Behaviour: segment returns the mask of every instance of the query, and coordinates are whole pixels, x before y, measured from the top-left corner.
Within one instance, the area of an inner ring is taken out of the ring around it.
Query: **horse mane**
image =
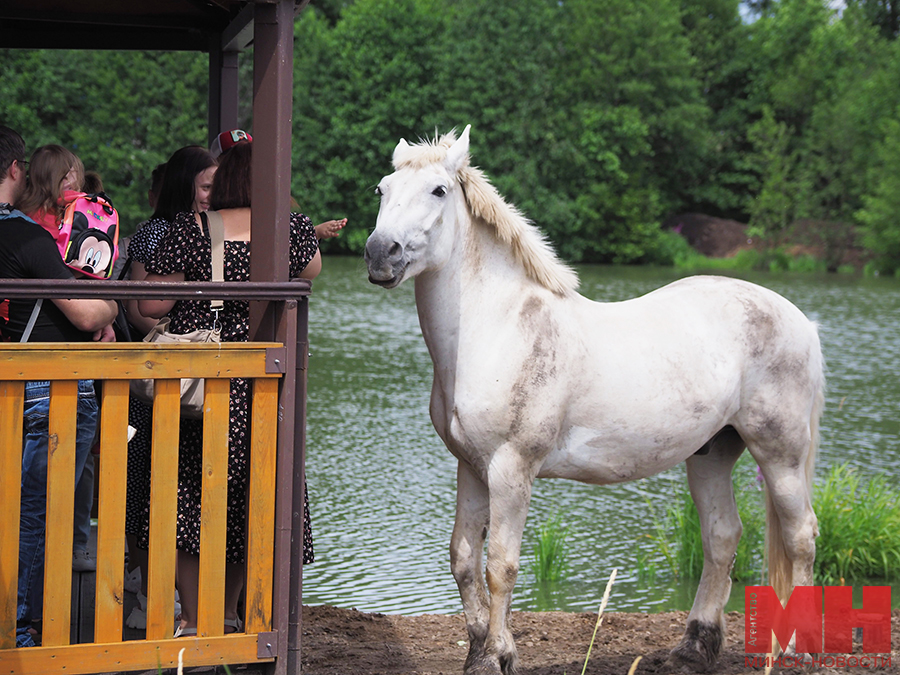
[[[509,246],[515,258],[524,268],[528,277],[540,285],[560,296],[568,295],[577,289],[579,282],[577,274],[560,260],[542,232],[513,205],[503,198],[480,169],[470,166],[468,156],[456,176],[462,188],[467,205],[474,220],[483,224],[502,242]],[[404,168],[420,169],[445,160],[449,149],[456,140],[455,129],[433,140],[424,140],[408,146],[404,152],[394,158],[394,170]]]

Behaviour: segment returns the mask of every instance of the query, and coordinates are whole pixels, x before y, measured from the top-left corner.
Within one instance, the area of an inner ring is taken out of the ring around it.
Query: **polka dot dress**
[[[246,501],[250,454],[250,381],[234,377],[231,381],[230,411],[226,561],[236,563],[244,562]],[[199,556],[202,470],[202,420],[182,419],[179,446],[179,476],[177,530],[177,548]],[[192,213],[179,213],[159,244],[154,255],[145,265],[148,272],[164,275],[183,271],[186,281],[211,281],[211,245],[208,232],[201,232]],[[318,251],[315,231],[309,218],[300,214],[290,214],[290,276],[297,277]],[[213,316],[209,301],[177,301],[170,313],[170,330],[176,334],[212,327]],[[220,317],[222,342],[247,342],[249,333],[249,304],[245,301],[226,300]],[[225,241],[224,281],[250,281],[250,243],[243,241]],[[310,534],[308,505],[304,505],[305,564],[313,561],[313,548]]]
[[[149,546],[150,464],[151,450],[152,406],[134,397],[129,398],[129,424],[137,430],[128,447],[126,512],[125,529],[126,533],[137,537],[137,545],[145,551]],[[142,224],[131,238],[127,250],[127,256],[134,261],[145,265],[153,255],[159,243],[169,228],[171,222],[162,218],[153,218]],[[142,336],[134,335],[133,340],[140,340]]]

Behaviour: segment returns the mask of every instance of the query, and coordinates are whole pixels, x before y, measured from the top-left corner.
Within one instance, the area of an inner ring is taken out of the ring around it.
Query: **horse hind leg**
[[[818,441],[818,422],[823,404],[821,390],[817,395],[811,415],[807,420],[797,416],[791,424],[775,425],[781,433],[748,441],[748,448],[759,465],[765,481],[766,495],[767,553],[770,583],[782,601],[786,601],[795,586],[813,585],[813,572],[815,556],[815,539],[818,534],[817,520],[812,505],[812,493],[814,470]]]
[[[731,591],[731,571],[742,528],[734,497],[731,475],[734,465],[745,448],[744,441],[733,428],[727,427],[711,440],[704,449],[708,453],[694,455],[686,461],[689,486],[701,523],[704,559],[703,571],[684,635],[678,646],[670,653],[670,661],[676,666],[686,666],[695,671],[704,672],[712,670],[716,663],[722,647],[725,631],[724,608]]]
[[[818,535],[818,523],[812,504],[813,475],[818,443],[818,421],[825,400],[820,387],[814,399],[810,416],[803,420],[800,415],[794,416],[791,422],[775,426],[781,433],[764,436],[759,440],[748,441],[748,448],[758,462],[765,481],[766,495],[766,530],[769,582],[782,602],[787,602],[795,586],[814,586],[815,539]],[[784,650],[793,654],[795,637]]]

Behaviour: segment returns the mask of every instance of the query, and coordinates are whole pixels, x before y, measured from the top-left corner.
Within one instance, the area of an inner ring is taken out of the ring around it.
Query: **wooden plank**
[[[148,560],[148,596],[146,638],[150,640],[158,640],[172,637],[174,630],[174,618],[172,613],[175,583],[176,551],[175,545],[176,535],[179,441],[180,419],[180,379],[156,381],[152,428],[151,470],[150,538]]]
[[[277,377],[282,373],[266,373],[266,348],[281,348],[279,343],[244,343],[151,345],[143,343],[33,343],[7,343],[0,346],[0,380],[109,379],[169,378],[194,377]]]
[[[253,382],[251,451],[250,475],[248,490],[248,508],[247,549],[246,632],[253,633],[271,630],[272,623],[273,581],[277,440],[278,380],[258,379]]]
[[[129,382],[124,380],[110,380],[103,382],[100,435],[99,494],[97,544],[97,557],[94,641],[99,643],[118,642],[122,641],[124,596],[124,530],[127,481],[122,478],[127,476]]]
[[[21,483],[22,443],[24,404],[24,382],[2,381],[0,385],[0,469],[0,491],[3,501],[0,505],[0,649],[15,648],[16,622]]]
[[[139,640],[113,644],[89,644],[55,647],[41,647],[0,651],[0,671],[6,675],[34,675],[38,673],[65,673],[73,675],[93,673],[123,672],[141,670],[173,669],[177,667],[179,650],[184,649],[183,662],[186,667],[269,662],[273,659],[257,659],[257,636],[243,633],[219,637],[190,639],[184,638],[165,640]]]
[[[224,631],[225,564],[228,485],[230,380],[207,380],[205,384],[203,439],[203,474],[202,481],[199,577],[197,627],[199,636],[221,636]]]
[[[78,386],[78,381],[53,381],[50,386],[47,503],[45,542],[44,595],[42,640],[44,645],[51,646],[67,645],[70,639],[70,626],[73,526],[73,513],[75,482],[75,456]]]

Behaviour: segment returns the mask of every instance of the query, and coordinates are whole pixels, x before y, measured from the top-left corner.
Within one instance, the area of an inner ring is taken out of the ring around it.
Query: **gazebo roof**
[[[222,40],[220,47],[226,51],[243,49],[252,40],[253,5],[272,3],[268,0],[0,0],[0,48],[18,48],[210,51],[212,40]],[[295,12],[306,4],[306,0],[295,0]]]

